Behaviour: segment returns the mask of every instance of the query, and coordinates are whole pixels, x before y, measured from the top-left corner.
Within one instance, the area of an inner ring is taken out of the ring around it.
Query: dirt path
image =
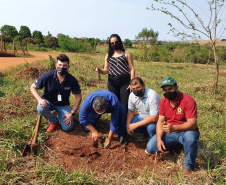
[[[27,63],[27,62],[30,63],[37,61],[49,59],[49,55],[52,55],[50,56],[55,57],[59,55],[59,53],[40,52],[30,52],[28,53],[32,56],[28,57],[0,57],[0,71],[2,71],[11,67],[22,64]]]

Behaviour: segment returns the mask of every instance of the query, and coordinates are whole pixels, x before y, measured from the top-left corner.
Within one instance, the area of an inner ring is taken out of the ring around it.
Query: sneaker
[[[145,153],[149,155],[151,154],[146,150],[148,149],[145,149]]]
[[[123,145],[127,145],[128,144],[126,140],[122,135],[119,139],[120,144]]]
[[[52,132],[56,129],[57,125],[58,124],[52,123],[50,123],[49,128],[48,126],[47,132]]]

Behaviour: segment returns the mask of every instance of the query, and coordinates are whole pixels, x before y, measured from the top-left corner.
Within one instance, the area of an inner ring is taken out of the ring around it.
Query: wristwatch
[[[74,114],[76,113],[72,113],[72,116],[76,115]]]

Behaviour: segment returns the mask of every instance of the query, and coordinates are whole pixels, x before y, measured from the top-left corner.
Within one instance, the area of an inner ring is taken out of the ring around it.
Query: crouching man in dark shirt
[[[36,82],[31,85],[30,89],[32,93],[37,100],[38,101],[37,110],[40,114],[49,120],[50,124],[46,132],[50,132],[54,131],[58,123],[58,119],[60,120],[61,126],[64,131],[70,131],[73,127],[73,117],[77,110],[81,102],[82,98],[80,87],[75,77],[68,73],[69,67],[69,58],[64,54],[62,54],[57,57],[57,61],[55,65],[56,70],[50,71],[43,74],[36,81]],[[75,97],[76,101],[72,109],[70,108],[69,97],[71,92]],[[39,95],[38,90],[44,88],[44,92],[42,96]],[[51,113],[54,109],[57,113],[57,115]]]

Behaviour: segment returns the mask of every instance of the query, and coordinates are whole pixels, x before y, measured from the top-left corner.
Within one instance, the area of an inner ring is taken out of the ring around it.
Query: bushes
[[[132,43],[129,39],[124,39],[126,40],[122,43],[126,46],[124,47],[131,48],[133,44]]]
[[[94,40],[92,39],[86,41],[82,39],[74,38],[70,38],[69,36],[62,34],[58,34],[58,43],[61,49],[65,51],[72,52],[89,52],[96,49],[96,44]]]
[[[170,44],[161,45],[157,45],[149,47],[140,45],[137,46],[137,51],[133,53],[133,58],[139,61],[145,61],[143,62],[154,61],[156,62],[161,61],[167,62],[186,63],[195,63],[206,64],[210,64],[214,62],[214,58],[213,53],[211,48],[207,45],[202,46],[198,44],[180,44],[182,43],[177,44],[173,44],[169,43]],[[226,47],[222,46],[218,46],[217,48],[218,54],[220,61],[226,61]]]

